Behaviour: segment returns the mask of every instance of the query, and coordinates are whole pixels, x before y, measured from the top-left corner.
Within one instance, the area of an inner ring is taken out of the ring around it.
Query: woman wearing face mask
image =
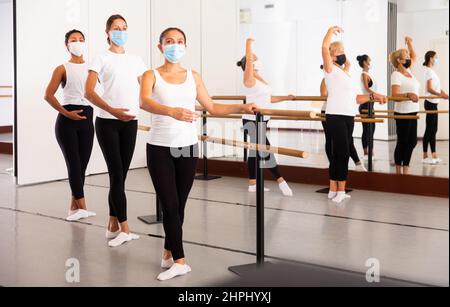
[[[246,55],[236,64],[244,70],[244,84],[246,92],[246,97],[247,101],[252,101],[257,103],[262,108],[269,108],[272,103],[279,103],[288,100],[293,100],[295,97],[291,95],[286,99],[271,96],[271,89],[270,87],[260,74],[261,64],[256,55],[253,54],[252,47],[253,39],[248,39],[246,43]],[[279,184],[279,188],[284,196],[292,197],[293,193],[288,184],[281,175],[274,155],[270,154],[265,160],[272,165],[270,171]],[[248,191],[251,193],[256,193],[256,152],[251,150],[248,159],[249,185]],[[244,129],[248,131],[251,143],[256,143],[256,119],[254,115],[243,115],[243,121]],[[271,117],[265,117],[266,123],[267,124]],[[269,141],[266,137],[266,145],[270,145]]]
[[[354,144],[354,139],[352,136],[351,140],[349,153],[351,158],[355,164],[356,171],[367,172],[366,168],[360,159]],[[322,125],[323,127],[326,140],[325,143],[325,149],[328,160],[330,161],[330,157],[332,156],[332,152],[330,135],[327,132],[326,125],[326,121],[322,121]],[[322,97],[328,97],[328,92],[325,78],[321,81],[320,92]],[[327,102],[325,101],[322,107],[322,114],[326,114]],[[348,72],[350,68],[349,62],[347,62],[344,69]],[[334,195],[334,193],[330,193],[330,197]],[[320,66],[321,70],[323,70],[323,65]]]
[[[154,70],[147,71],[144,75],[141,88],[141,108],[152,114],[152,128],[149,134],[147,150],[148,167],[153,184],[161,203],[164,218],[163,224],[166,235],[163,257],[161,265],[166,270],[157,277],[161,281],[187,274],[192,271],[185,259],[182,237],[186,203],[194,180],[198,157],[198,142],[195,107],[197,101],[210,113],[214,115],[223,115],[241,113],[254,113],[257,105],[227,105],[217,104],[212,101],[205,87],[201,77],[197,72],[184,68],[179,64],[186,52],[186,36],[183,31],[177,28],[169,28],[161,34],[158,49],[164,54],[165,62],[162,66]]]
[[[139,238],[137,235],[130,233],[127,217],[127,201],[125,191],[125,182],[135,149],[138,125],[139,103],[139,84],[142,74],[146,71],[146,66],[140,57],[126,53],[124,47],[128,39],[127,24],[126,20],[120,15],[113,15],[107,20],[106,31],[110,47],[107,52],[97,57],[90,66],[86,89],[86,97],[101,110],[96,120],[96,132],[98,141],[103,153],[108,169],[110,180],[109,203],[110,215],[106,237],[111,240],[108,244],[112,247],[116,247],[128,242]],[[98,79],[104,90],[103,96],[99,96],[95,90],[95,84]]]
[[[339,27],[332,27],[328,31],[324,39],[322,47],[322,54],[324,65],[324,72],[328,94],[326,112],[326,126],[327,132],[330,136],[332,152],[330,164],[330,189],[329,198],[335,202],[340,203],[350,197],[346,192],[346,184],[348,173],[348,163],[349,159],[354,127],[354,120],[356,113],[356,104],[362,104],[371,101],[379,101],[382,103],[387,103],[387,98],[378,94],[362,95],[358,95],[351,77],[345,68],[348,62],[344,50],[344,45],[340,42],[331,42],[334,35],[344,31]]]
[[[423,139],[423,153],[424,153],[422,162],[425,164],[430,164],[435,165],[441,163],[442,161],[438,156],[436,150],[436,137],[438,130],[438,114],[427,114],[426,121],[426,130]],[[425,69],[426,91],[426,95],[433,96],[437,96],[447,100],[450,96],[441,89],[441,80],[433,69],[433,67],[439,63],[439,59],[435,51],[428,51],[425,56],[425,60],[424,64]],[[425,110],[430,111],[437,111],[441,99],[429,99],[425,101]],[[432,157],[428,158],[428,147],[431,146]]]
[[[72,30],[65,35],[65,44],[71,55],[70,61],[56,68],[46,91],[45,99],[53,108],[59,112],[55,127],[56,137],[64,156],[68,171],[69,181],[72,193],[72,199],[69,214],[67,218],[68,221],[76,221],[96,215],[95,213],[87,211],[84,191],[85,173],[92,152],[94,135],[93,118],[93,109],[84,97],[85,85],[88,73],[88,69],[83,57],[85,49],[85,38],[83,32],[76,30]],[[63,100],[61,104],[55,96],[59,86],[63,86]]]
[[[416,62],[417,58],[413,45],[412,39],[406,36],[405,41],[408,49],[401,49],[391,53],[390,60],[395,69],[391,77],[391,92],[394,97],[401,97],[408,98],[408,101],[395,103],[395,115],[411,115],[416,116],[419,111],[419,97],[420,83],[412,73],[411,69]],[[397,145],[395,151],[395,161],[397,174],[402,174],[407,175],[409,172],[409,167],[413,151],[417,144],[417,137],[418,119],[396,119],[397,133]]]
[[[362,55],[357,57],[358,62],[363,71],[361,77],[361,88],[363,93],[368,95],[376,93],[376,83],[373,77],[369,72],[371,68],[371,58],[367,55]],[[362,142],[364,153],[364,159],[368,161],[369,149],[369,143],[370,141],[373,149],[373,139],[375,132],[377,126],[373,123],[362,123],[363,127]],[[369,108],[369,104],[372,104],[373,109],[373,103],[366,103],[359,106],[359,111],[361,115],[367,115]],[[369,129],[371,128],[372,135],[369,135]],[[372,151],[373,159],[375,157]]]

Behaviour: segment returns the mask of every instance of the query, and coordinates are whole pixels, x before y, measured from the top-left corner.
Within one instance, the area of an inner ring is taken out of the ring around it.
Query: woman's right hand
[[[340,33],[344,33],[344,31],[341,27],[337,26],[333,26],[335,27],[331,27],[328,31],[328,34],[334,34],[336,35]]]
[[[83,110],[76,110],[72,111],[68,111],[62,114],[69,119],[76,121],[86,120],[87,118],[88,117],[78,115],[84,112]]]
[[[407,96],[409,99],[415,103],[419,102],[419,96],[417,94],[413,93],[408,93]]]
[[[449,99],[449,95],[447,93],[443,92],[441,94],[441,98],[447,100]]]
[[[115,108],[113,108],[109,113],[118,119],[124,122],[129,122],[135,119],[136,117],[137,116],[127,114],[128,111],[129,113],[129,109]]]
[[[196,113],[191,111],[187,109],[181,108],[172,108],[170,112],[169,116],[179,121],[182,121],[191,123],[195,121],[196,121],[197,117]]]

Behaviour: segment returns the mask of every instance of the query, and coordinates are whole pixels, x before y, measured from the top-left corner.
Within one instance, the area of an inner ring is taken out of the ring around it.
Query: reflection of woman
[[[164,219],[163,224],[166,235],[163,258],[161,265],[166,271],[158,275],[158,280],[166,280],[190,273],[191,269],[186,262],[183,246],[183,226],[186,204],[194,180],[198,157],[198,139],[196,125],[195,105],[197,100],[212,115],[222,115],[242,113],[252,113],[256,108],[255,104],[241,105],[224,105],[213,102],[208,93],[201,77],[197,72],[183,68],[180,63],[186,52],[186,34],[178,28],[169,28],[161,34],[158,48],[165,58],[165,63],[157,69],[148,71],[144,74],[141,89],[141,108],[152,114],[152,127],[147,146],[147,157],[148,167],[154,187],[161,202]]]
[[[363,95],[357,95],[357,91],[351,77],[346,69],[348,62],[342,42],[331,42],[333,35],[344,32],[340,27],[334,27],[329,29],[324,39],[322,47],[322,54],[324,66],[325,81],[328,90],[328,94],[326,112],[326,129],[330,136],[331,144],[331,158],[329,171],[330,177],[330,193],[329,198],[332,198],[334,202],[339,203],[350,197],[346,192],[346,183],[348,175],[348,164],[350,156],[350,150],[353,137],[354,121],[356,114],[356,104],[362,104],[371,101],[379,101],[383,103],[387,101],[386,97],[377,94]]]
[[[403,102],[397,102],[395,105],[395,115],[407,115],[416,116],[419,111],[419,97],[420,83],[412,73],[411,69],[417,61],[417,57],[413,45],[411,38],[407,37],[405,39],[408,49],[401,49],[391,53],[390,60],[395,69],[391,78],[391,92],[393,96],[407,98],[410,100]],[[395,161],[397,174],[409,174],[409,167],[413,151],[417,144],[417,139],[418,119],[396,119],[397,131],[397,145],[395,151]]]
[[[373,77],[370,73],[371,65],[371,58],[367,55],[362,55],[357,57],[358,62],[363,71],[361,77],[361,87],[364,94],[376,93],[376,83]],[[364,159],[368,160],[369,150],[369,141],[373,149],[373,140],[376,128],[376,124],[372,123],[363,123],[362,125],[363,127],[362,142],[364,153]],[[367,111],[369,110],[369,105],[372,104],[373,109],[373,103],[371,102],[360,105],[359,110],[360,114],[367,115]],[[372,130],[370,136],[369,133],[370,127]],[[373,159],[374,157],[373,153],[372,151]]]
[[[71,206],[67,220],[70,221],[75,221],[93,216],[95,216],[95,213],[87,211],[84,190],[85,174],[90,158],[93,146],[94,133],[93,120],[93,109],[84,97],[85,85],[88,73],[88,69],[83,57],[85,49],[85,38],[83,33],[77,30],[72,30],[66,34],[65,41],[66,46],[71,55],[70,61],[56,68],[47,89],[45,98],[51,106],[59,112],[56,124],[55,130],[58,143],[63,153],[68,170],[69,182],[72,193],[72,199]],[[63,88],[63,100],[61,104],[54,95],[61,84]]]
[[[127,23],[121,15],[113,15],[107,20],[106,30],[110,47],[107,52],[97,57],[95,61],[91,64],[86,89],[86,95],[92,103],[102,109],[96,120],[96,126],[97,138],[107,165],[110,179],[109,203],[110,215],[106,237],[111,240],[108,244],[112,247],[116,247],[140,237],[130,232],[127,216],[127,200],[125,192],[125,182],[134,152],[138,128],[137,121],[139,110],[139,80],[147,68],[140,57],[126,53],[124,47],[128,40]],[[104,90],[102,98],[97,94],[94,87],[97,80],[99,80]]]
[[[426,130],[423,139],[423,164],[438,164],[442,162],[438,157],[436,150],[436,137],[438,130],[438,114],[427,114],[426,121]],[[426,95],[433,96],[437,96],[446,99],[450,97],[441,88],[441,80],[433,69],[433,67],[439,63],[439,59],[435,51],[428,51],[425,56],[425,61],[423,65],[425,66]],[[437,111],[440,99],[429,99],[425,101],[425,110],[430,111]],[[428,158],[428,147],[431,146],[432,158]]]
[[[363,172],[368,172],[364,165],[361,161],[358,154],[354,144],[354,139],[352,135],[350,146],[350,157],[355,164],[355,170]],[[327,156],[328,160],[330,161],[332,147],[331,149],[331,141],[329,133],[327,133],[326,125],[326,121],[322,121],[322,125],[323,127],[326,140],[325,145],[325,149]],[[322,97],[328,97],[328,92],[325,78],[321,81],[320,92]],[[322,114],[326,114],[327,102],[324,102],[322,109]],[[329,194],[330,197],[334,196],[334,192]],[[350,65],[347,65],[348,70]],[[323,64],[321,68],[323,71]]]
[[[286,100],[280,98],[272,97],[272,91],[270,87],[260,74],[261,63],[255,54],[253,54],[252,47],[253,39],[248,39],[246,43],[246,56],[236,64],[244,70],[244,83],[247,101],[251,101],[257,103],[262,108],[269,108],[272,103],[278,103]],[[281,175],[274,155],[272,153],[264,159],[272,166],[269,169],[273,176],[278,182],[280,190],[284,196],[293,196],[292,191],[287,183]],[[254,193],[256,192],[256,151],[250,151],[248,161],[249,183],[249,192]],[[256,119],[254,115],[243,115],[243,121],[244,129],[248,132],[251,142],[256,144]],[[270,119],[269,117],[265,117],[266,125]],[[270,145],[269,141],[266,137],[266,145]],[[289,99],[295,99],[291,95]]]

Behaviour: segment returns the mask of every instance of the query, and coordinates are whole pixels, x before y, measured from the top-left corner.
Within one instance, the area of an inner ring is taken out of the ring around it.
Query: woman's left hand
[[[288,95],[286,101],[294,101],[296,97],[295,95]]]
[[[243,113],[248,114],[255,114],[260,111],[258,110],[260,109],[258,105],[254,103],[249,103],[251,104],[246,104],[242,105],[242,109]]]
[[[375,100],[376,101],[383,105],[387,103],[388,103],[388,97],[384,95],[374,93],[376,94],[372,95],[374,96]]]

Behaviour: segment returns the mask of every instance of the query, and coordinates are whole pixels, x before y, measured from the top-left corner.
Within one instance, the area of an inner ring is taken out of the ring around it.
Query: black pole
[[[149,225],[158,224],[162,223],[163,221],[163,217],[161,204],[159,198],[157,194],[156,196],[156,215],[143,216],[139,216],[138,219],[143,222]]]
[[[248,160],[248,151],[245,147],[244,149],[244,162],[247,162]],[[246,143],[248,140],[248,132],[245,128],[244,126],[244,142]],[[248,103],[247,102],[246,99],[243,100],[244,104]]]
[[[195,177],[195,179],[199,180],[208,181],[217,179],[222,178],[219,176],[210,176],[209,174],[208,161],[208,154],[207,149],[208,151],[208,145],[206,141],[202,141],[203,155],[203,174]],[[207,112],[203,110],[202,127],[202,134],[205,138],[208,134],[207,123]]]
[[[264,230],[264,168],[262,167],[263,159],[261,150],[257,150],[257,198],[256,202],[257,210],[257,265],[261,267],[264,263],[264,245],[265,241]],[[257,125],[256,130],[257,144],[262,147],[265,143],[266,135],[265,136],[264,118],[261,113],[257,113],[256,117],[256,121]]]
[[[368,136],[369,140],[368,147],[368,170],[369,172],[373,172],[373,145],[374,140],[373,133],[373,127],[376,124],[368,123]],[[368,113],[369,119],[373,119],[374,117],[374,104],[373,102],[369,102],[368,107]]]

